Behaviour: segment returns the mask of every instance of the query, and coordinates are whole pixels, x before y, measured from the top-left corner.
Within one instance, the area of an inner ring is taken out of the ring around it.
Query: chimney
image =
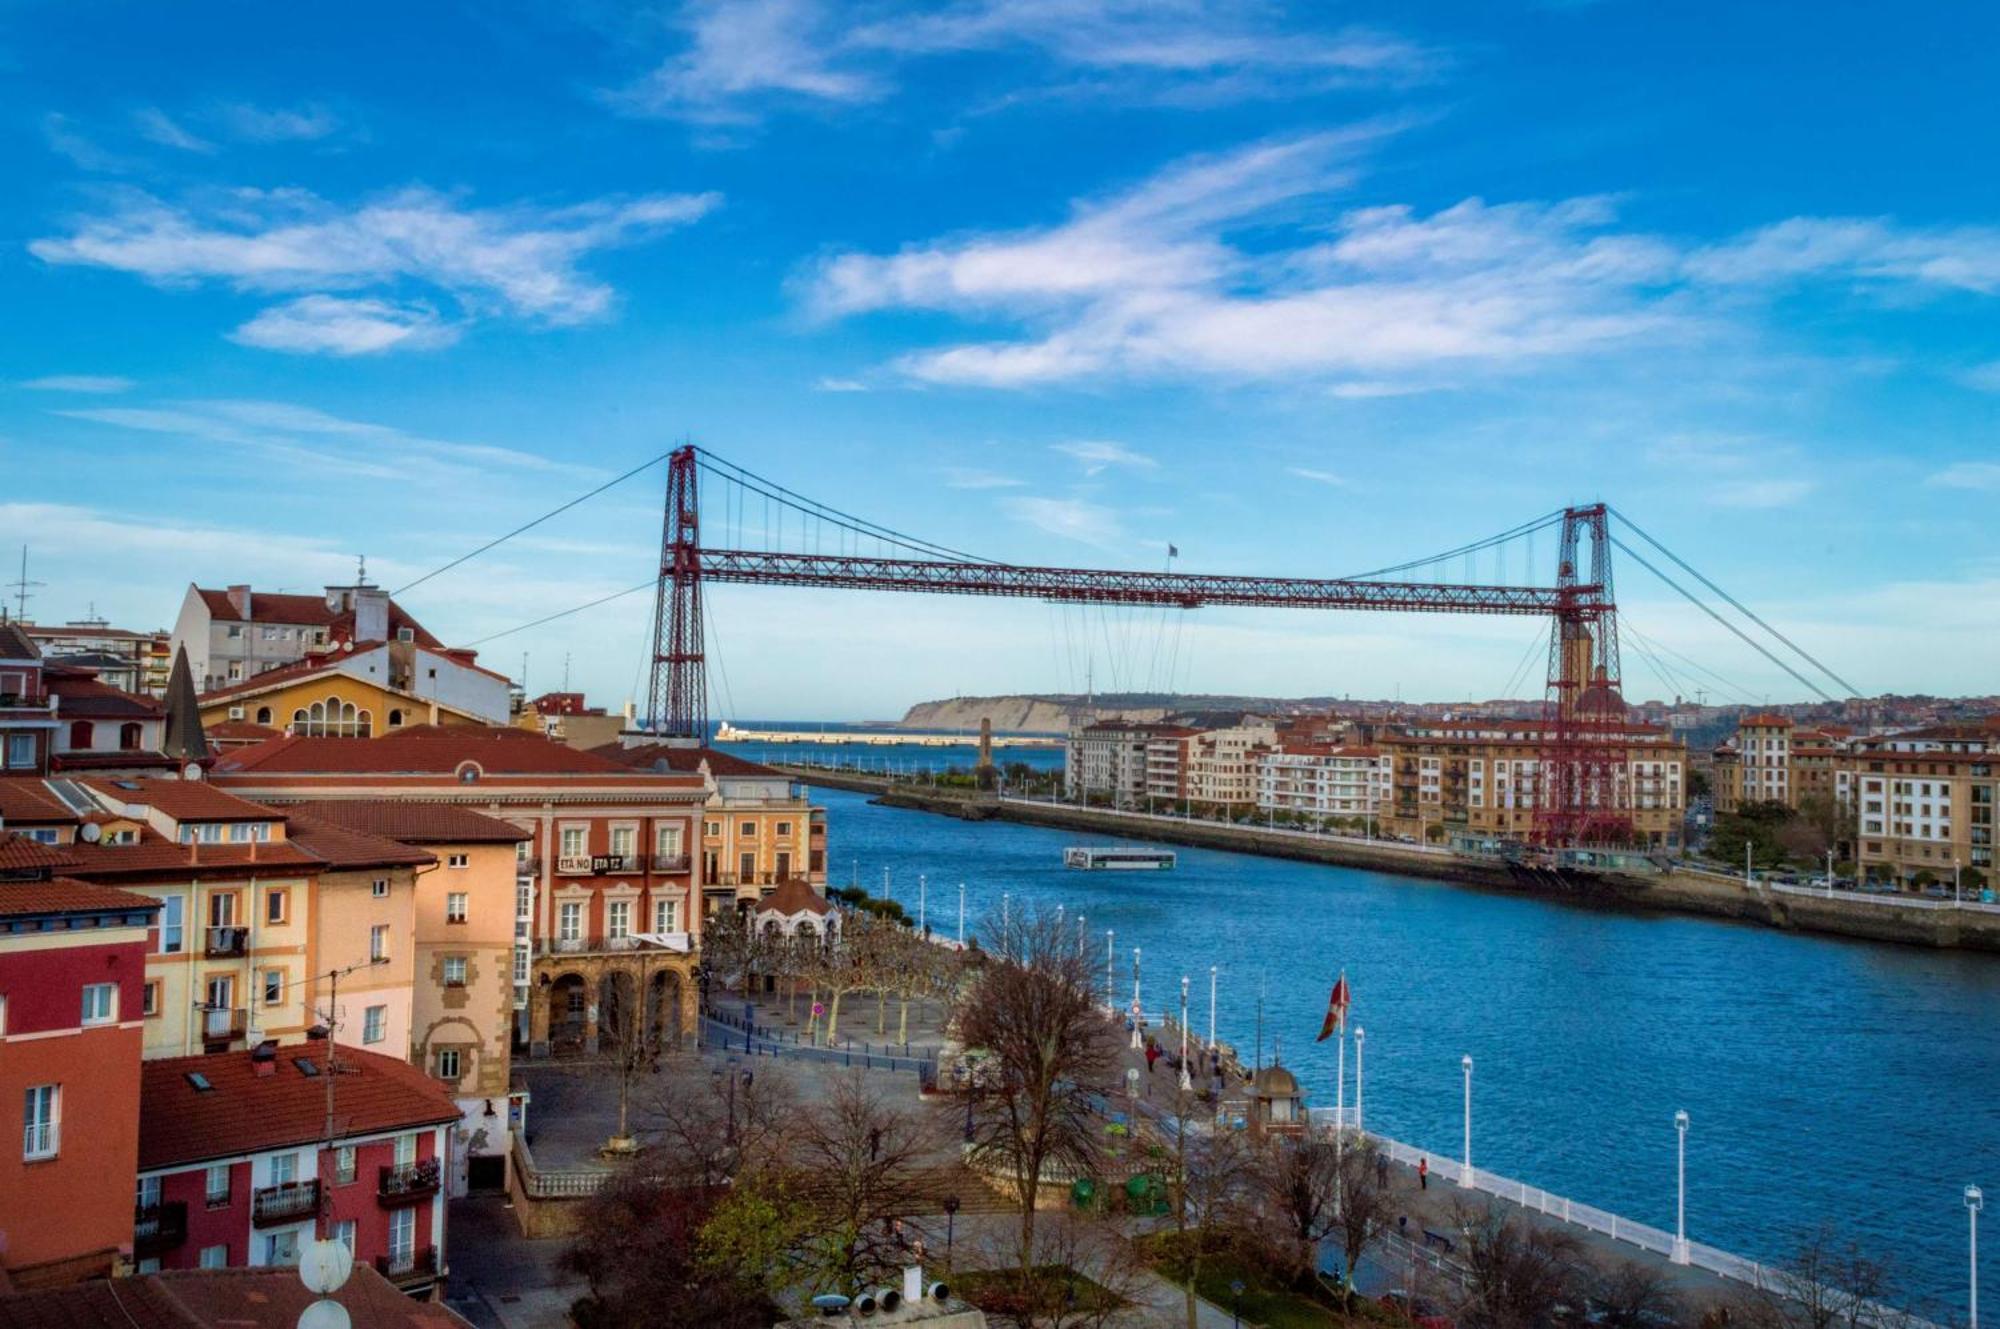
[[[374,587],[356,587],[353,596],[353,605],[355,618],[353,640],[360,642],[386,641],[389,636],[389,598],[386,592]]]
[[[249,621],[252,616],[252,596],[250,584],[241,584],[228,586],[225,593],[228,601],[241,620]]]

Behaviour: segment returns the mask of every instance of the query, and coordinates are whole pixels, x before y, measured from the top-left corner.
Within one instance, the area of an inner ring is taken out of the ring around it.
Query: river
[[[888,890],[915,914],[921,873],[928,877],[927,914],[934,931],[955,933],[962,879],[968,929],[1011,897],[1057,903],[1085,916],[1099,962],[1114,929],[1118,996],[1130,1000],[1133,946],[1143,948],[1144,1005],[1157,1014],[1190,975],[1192,1028],[1207,1028],[1209,966],[1219,967],[1219,1035],[1252,1056],[1261,989],[1267,1058],[1276,1047],[1319,1106],[1333,1103],[1335,1045],[1313,1043],[1333,978],[1344,968],[1353,992],[1351,1023],[1366,1028],[1366,1123],[1374,1130],[1456,1157],[1462,1134],[1461,1055],[1473,1056],[1474,1164],[1671,1231],[1675,1196],[1675,1109],[1687,1110],[1688,1236],[1759,1259],[1783,1259],[1822,1222],[1891,1258],[1907,1291],[1962,1316],[1966,1295],[1966,1182],[2000,1187],[2000,964],[1994,957],[1816,938],[1711,920],[1580,907],[1369,872],[1181,847],[1173,872],[1081,873],[1060,866],[1065,844],[1103,839],[1003,822],[975,823],[874,805],[858,794],[820,789],[830,820],[829,878]]]

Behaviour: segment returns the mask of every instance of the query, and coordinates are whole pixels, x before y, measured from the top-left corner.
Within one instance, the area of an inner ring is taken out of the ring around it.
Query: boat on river
[[[1177,861],[1175,852],[1168,850],[1113,846],[1109,847],[1069,847],[1064,850],[1064,863],[1067,868],[1090,870],[1165,870],[1173,868]]]

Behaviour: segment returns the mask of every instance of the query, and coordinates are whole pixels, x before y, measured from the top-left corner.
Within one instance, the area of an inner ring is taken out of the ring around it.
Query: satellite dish
[[[352,1329],[351,1319],[345,1308],[337,1301],[322,1299],[312,1303],[302,1312],[297,1322],[297,1329]]]
[[[102,827],[96,823],[84,823],[79,833],[81,839],[87,843],[97,843],[101,840],[103,833]]]
[[[326,1295],[338,1290],[350,1278],[353,1267],[353,1254],[344,1242],[332,1239],[317,1239],[307,1244],[300,1253],[299,1271],[301,1280],[309,1290],[317,1294]],[[342,1324],[346,1320],[342,1312]]]

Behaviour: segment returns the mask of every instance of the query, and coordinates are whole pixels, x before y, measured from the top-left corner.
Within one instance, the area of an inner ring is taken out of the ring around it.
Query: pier
[[[740,729],[725,721],[720,723],[714,738],[716,743],[755,742],[782,744],[814,744],[834,746],[892,746],[947,747],[975,746],[980,742],[979,734],[956,734],[884,731],[816,730],[789,731]],[[994,748],[1062,748],[1064,739],[1050,735],[995,735],[990,739]]]

